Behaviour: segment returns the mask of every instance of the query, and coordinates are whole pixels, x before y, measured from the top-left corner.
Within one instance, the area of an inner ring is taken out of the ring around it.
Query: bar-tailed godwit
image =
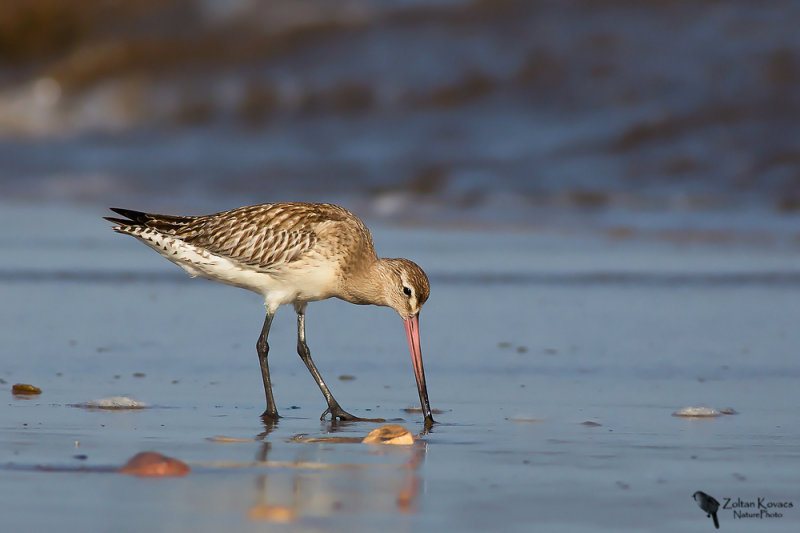
[[[267,340],[274,314],[280,305],[293,304],[297,315],[298,353],[317,383],[328,404],[320,419],[330,414],[332,420],[363,420],[344,411],[330,392],[311,358],[305,335],[305,312],[307,303],[334,297],[356,304],[370,304],[391,307],[400,315],[404,323],[426,427],[433,423],[428,398],[421,354],[418,320],[420,309],[428,298],[430,289],[428,278],[420,267],[407,259],[377,258],[369,229],[347,209],[331,204],[274,203],[243,207],[206,216],[172,216],[111,208],[125,219],[107,217],[116,232],[132,235],[187,271],[193,277],[200,277],[247,289],[262,295],[265,301],[266,317],[256,345],[266,396],[264,417],[274,419],[279,417],[273,396],[267,359],[269,348]]]

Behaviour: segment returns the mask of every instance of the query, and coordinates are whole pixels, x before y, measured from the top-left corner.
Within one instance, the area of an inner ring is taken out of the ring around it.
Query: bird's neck
[[[374,258],[375,260],[350,273],[345,279],[342,288],[340,298],[351,303],[362,305],[378,305],[385,306],[389,304],[386,295],[386,288],[391,282],[391,272],[385,259]]]

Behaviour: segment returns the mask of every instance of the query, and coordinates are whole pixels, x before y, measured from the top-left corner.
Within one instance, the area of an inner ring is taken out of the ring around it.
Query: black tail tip
[[[147,221],[147,217],[146,213],[128,209],[111,207],[110,210],[127,218],[123,219],[120,219],[112,217],[102,217],[114,223],[133,225],[138,225],[143,224]]]

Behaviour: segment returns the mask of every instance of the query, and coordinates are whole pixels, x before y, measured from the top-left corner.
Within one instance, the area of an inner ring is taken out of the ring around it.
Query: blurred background
[[[428,226],[582,230],[624,239],[639,236],[683,240],[800,243],[800,2],[731,0],[382,0],[137,0],[4,0],[0,5],[0,199],[45,205],[68,202],[99,209],[117,204],[136,209],[197,214],[279,199],[340,202],[370,220]]]

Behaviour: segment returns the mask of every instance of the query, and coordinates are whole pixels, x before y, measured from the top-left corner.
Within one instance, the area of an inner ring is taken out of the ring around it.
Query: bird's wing
[[[309,204],[264,204],[240,208],[198,218],[176,231],[175,236],[188,243],[203,248],[216,255],[226,257],[243,264],[264,270],[270,270],[284,264],[296,261],[314,248],[318,241],[317,229],[326,221],[337,220],[335,212],[332,217],[322,212],[317,204],[314,208]]]

